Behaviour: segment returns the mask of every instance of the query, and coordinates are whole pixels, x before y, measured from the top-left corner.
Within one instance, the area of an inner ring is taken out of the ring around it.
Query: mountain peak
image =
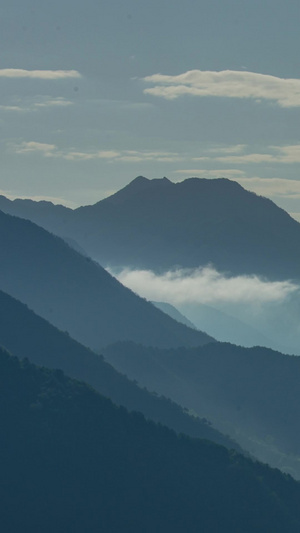
[[[160,190],[167,187],[174,186],[174,184],[169,179],[165,177],[161,178],[148,179],[143,176],[138,176],[126,186],[111,196],[102,201],[98,202],[98,205],[104,202],[114,203],[116,204],[125,200],[137,194],[142,193],[148,190]]]
[[[225,178],[217,178],[215,179],[192,177],[176,183],[172,182],[166,177],[160,178],[149,179],[142,176],[138,176],[126,186],[115,194],[114,197],[122,195],[122,198],[130,194],[130,195],[148,190],[157,191],[168,190],[175,187],[183,191],[187,192],[194,191],[198,193],[201,192],[210,192],[214,193],[217,191],[231,194],[235,192],[237,193],[244,190],[242,186],[235,181]]]
[[[142,176],[138,176],[126,186],[122,189],[123,192],[126,188],[126,190],[137,191],[147,188],[158,187],[165,186],[174,185],[167,177],[159,178],[149,179]]]
[[[205,178],[191,177],[177,183],[183,187],[192,187],[192,186],[205,188],[207,189],[209,188],[213,190],[222,188],[223,189],[238,189],[240,190],[244,188],[240,184],[235,181],[231,180],[227,178],[215,178],[213,179],[209,178]]]
[[[127,186],[138,186],[138,187],[142,185],[146,185],[150,180],[147,178],[141,175],[138,176],[130,182]]]

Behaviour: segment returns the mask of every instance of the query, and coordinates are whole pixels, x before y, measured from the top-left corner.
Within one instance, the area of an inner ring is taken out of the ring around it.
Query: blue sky
[[[237,180],[247,188],[269,197],[291,213],[300,213],[300,173],[300,86],[299,33],[300,5],[298,0],[251,0],[180,0],[72,1],[2,0],[0,8],[0,121],[1,193],[12,197],[44,198],[72,206],[93,203],[121,188],[138,175],[154,178],[166,176],[174,182],[193,176],[212,178],[225,177]]]

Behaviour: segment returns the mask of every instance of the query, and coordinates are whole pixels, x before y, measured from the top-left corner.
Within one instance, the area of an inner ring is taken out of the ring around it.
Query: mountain
[[[62,372],[38,368],[25,361],[21,362],[0,349],[0,420],[2,437],[0,441],[0,509],[2,530],[8,533],[18,533],[22,531],[42,531],[46,533],[119,532],[174,533],[207,531],[214,533],[225,531],[250,533],[254,532],[297,533],[300,527],[300,513],[299,509],[300,487],[292,478],[212,443],[180,436],[164,427],[148,422],[139,414],[128,414],[125,409],[116,406],[84,384],[67,379]]]
[[[106,358],[115,368],[140,384],[167,396],[178,403],[197,413],[202,413],[222,432],[229,435],[246,450],[261,460],[291,473],[300,480],[300,430],[298,421],[300,417],[300,357],[284,355],[266,348],[243,348],[227,343],[212,343],[203,347],[188,349],[183,348],[164,350],[148,348],[130,343],[118,343],[106,348],[104,354]]]
[[[28,199],[19,199],[11,200],[0,194],[0,210],[8,214],[19,216],[21,218],[27,219],[32,221],[46,229],[52,225],[54,225],[59,218],[61,225],[66,220],[71,210],[63,205],[56,205],[51,202],[45,201],[35,201]]]
[[[81,243],[88,232],[85,247],[90,254],[102,261],[103,264],[124,265],[157,270],[172,268],[176,265],[189,268],[212,263],[217,269],[237,274],[259,274],[274,278],[295,278],[299,276],[300,258],[300,225],[285,212],[268,199],[260,197],[243,189],[238,183],[225,179],[212,180],[192,178],[179,183],[172,183],[166,179],[160,180],[148,180],[140,176],[120,192],[92,206],[83,207],[74,211],[72,224],[73,238]]]
[[[241,321],[238,317],[234,317],[225,312],[205,304],[179,303],[178,308],[165,302],[151,302],[157,307],[176,320],[190,327],[202,329],[219,341],[228,342],[246,347],[263,346],[279,350],[285,353],[296,353],[297,350],[291,351],[290,346],[291,342],[289,330],[289,345],[283,344],[283,336],[281,336],[280,348],[276,342],[272,341],[257,329]],[[294,334],[294,345],[298,347],[297,343],[298,339]],[[279,332],[279,324],[276,331]],[[274,333],[270,332],[272,337]]]
[[[178,306],[186,318],[197,326],[202,328],[219,341],[228,342],[246,347],[263,346],[278,350],[287,353],[287,346],[291,342],[290,331],[287,340],[281,332],[280,342],[276,342],[278,334],[275,341],[273,328],[268,332],[272,340],[259,330],[262,328],[262,314],[267,327],[267,323],[272,324],[272,317],[264,309],[259,318],[257,315],[255,327],[241,319],[242,312],[238,309],[240,316],[232,316],[226,309],[226,305],[223,303],[223,309],[218,309],[210,305],[199,303],[184,303]],[[295,346],[298,340],[295,334],[294,341]],[[245,308],[249,311],[249,306],[243,306]],[[276,305],[278,308],[282,303]],[[279,333],[279,326],[276,331]],[[285,309],[286,314],[289,311]]]
[[[30,210],[15,202],[0,201],[0,209],[9,209],[16,214],[25,213],[41,225],[61,236],[72,238],[92,257],[105,266],[126,266],[159,270],[165,270],[178,266],[190,268],[212,263],[217,269],[235,274],[258,274],[274,279],[299,278],[300,264],[300,224],[269,200],[246,190],[236,182],[225,179],[205,179],[191,178],[179,183],[172,183],[167,178],[150,180],[140,176],[117,193],[91,206],[81,207],[72,211],[53,206],[53,216],[48,214],[48,203],[44,215],[40,207],[31,205]]]
[[[179,433],[185,433],[193,437],[209,439],[222,445],[242,451],[236,443],[216,430],[205,420],[190,415],[183,408],[164,397],[160,397],[145,390],[119,373],[101,357],[77,342],[64,332],[60,331],[30,310],[25,305],[0,290],[0,346],[5,347],[8,351],[21,358],[27,357],[32,363],[54,369],[61,369],[71,377],[84,381],[109,398],[116,404],[125,406],[129,410],[141,411],[146,417],[170,427]]]
[[[0,243],[1,251],[0,274],[0,289],[25,303],[38,314],[62,330],[68,331],[71,336],[83,344],[98,351],[105,345],[118,340],[134,340],[143,344],[168,347],[172,346],[197,345],[214,340],[207,335],[178,323],[146,301],[123,286],[99,265],[75,251],[61,239],[49,233],[31,222],[0,212]]]
[[[160,302],[152,301],[153,305],[154,305],[161,310],[170,316],[175,320],[184,324],[192,328],[197,329],[195,325],[174,306],[168,303],[164,302]]]

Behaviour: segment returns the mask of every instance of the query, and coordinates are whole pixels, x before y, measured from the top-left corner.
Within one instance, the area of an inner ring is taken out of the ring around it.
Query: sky
[[[0,0],[0,147],[1,169],[0,193],[12,198],[19,197],[48,200],[73,207],[94,203],[120,189],[140,174],[150,179],[165,176],[175,182],[194,176],[208,178],[225,177],[236,180],[248,189],[268,197],[300,220],[300,128],[300,34],[299,30],[300,4],[298,0],[185,0],[84,0],[51,0]]]

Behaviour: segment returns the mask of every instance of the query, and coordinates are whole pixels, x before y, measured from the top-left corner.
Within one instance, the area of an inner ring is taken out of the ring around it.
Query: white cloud
[[[27,78],[34,79],[53,80],[73,78],[81,78],[81,74],[75,70],[33,70],[17,69],[9,68],[7,69],[0,69],[0,77],[7,78]]]
[[[148,300],[164,301],[173,304],[226,302],[237,303],[241,302],[248,303],[261,303],[282,301],[290,294],[296,291],[300,288],[289,281],[277,282],[271,282],[263,280],[256,276],[246,276],[228,277],[211,267],[194,269],[181,269],[170,271],[160,275],[148,270],[133,270],[125,269],[116,275],[120,282]]]
[[[276,156],[271,154],[265,153],[254,153],[250,154],[245,154],[238,156],[231,155],[227,156],[220,156],[213,158],[217,161],[224,163],[228,162],[231,164],[237,164],[260,163],[279,162],[283,162]]]
[[[25,154],[37,152],[44,156],[51,156],[56,149],[56,145],[52,144],[43,143],[32,141],[28,142],[23,142],[18,145],[14,145],[15,152],[19,154]]]
[[[181,174],[188,175],[191,177],[203,176],[209,178],[220,178],[225,177],[229,178],[236,179],[245,175],[244,171],[236,169],[184,169],[180,169],[173,172],[175,174]]]
[[[26,111],[27,110],[21,107],[22,106],[10,105],[0,105],[0,110],[5,111],[22,112]]]
[[[101,159],[111,162],[143,162],[147,161],[168,162],[178,161],[182,159],[176,153],[166,152],[139,151],[125,150],[118,151],[114,150],[102,150],[86,151],[88,152],[67,149],[65,150],[59,150],[58,147],[53,144],[48,144],[32,141],[28,142],[23,142],[19,144],[11,145],[16,153],[20,154],[24,154],[37,152],[47,157],[52,157],[61,158],[72,161],[81,161]]]
[[[103,151],[99,150],[101,151],[87,152],[75,151],[71,151],[59,154],[63,157],[68,160],[82,160],[103,159],[112,160],[119,157],[120,156],[120,152],[114,151],[113,150]]]
[[[28,99],[22,100],[20,98],[16,99],[15,98],[8,104],[0,105],[0,110],[6,111],[23,112],[35,112],[42,109],[47,108],[59,108],[69,106],[75,103],[62,97],[36,96],[32,99]]]
[[[288,145],[280,147],[276,146],[270,147],[279,152],[276,158],[276,161],[280,163],[299,163],[300,161],[300,144],[297,144],[293,145]]]
[[[53,107],[63,107],[71,105],[74,103],[62,97],[58,97],[54,98],[47,97],[47,98],[42,99],[39,101],[34,103],[33,106],[38,108]]]
[[[295,198],[300,198],[300,184],[299,180],[295,180],[279,178],[272,178],[250,177],[237,177],[239,176],[231,178],[241,184],[245,188],[258,194],[264,196],[281,196]]]
[[[264,152],[257,152],[247,153],[246,151],[248,147],[245,145],[240,145],[224,147],[215,147],[207,150],[206,155],[202,155],[198,157],[191,157],[192,161],[216,162],[241,165],[242,164],[257,164],[266,163],[293,164],[300,163],[300,144],[293,144],[295,145],[271,146],[267,146],[264,150]]]
[[[106,150],[107,151],[98,150],[96,151],[85,152],[77,151],[68,151],[60,155],[66,159],[73,160],[81,160],[104,159],[110,162],[115,162],[136,163],[149,161],[164,162],[175,162],[183,159],[176,153],[160,152],[120,150],[122,151]]]
[[[184,95],[188,95],[202,97],[222,97],[244,99],[251,99],[258,102],[264,100],[275,102],[282,107],[300,107],[300,79],[286,79],[268,75],[251,72],[226,70],[222,71],[210,71],[192,70],[175,76],[159,74],[144,77],[143,81],[156,85],[154,87],[145,89],[144,93],[172,100]]]
[[[247,145],[243,144],[239,144],[235,145],[221,146],[216,146],[208,149],[208,152],[213,153],[217,153],[234,154],[243,152],[247,147]]]
[[[119,155],[119,160],[126,162],[141,162],[146,161],[169,162],[174,162],[182,160],[182,157],[177,153],[171,152],[149,151],[143,150],[145,151],[134,151],[124,151]]]

